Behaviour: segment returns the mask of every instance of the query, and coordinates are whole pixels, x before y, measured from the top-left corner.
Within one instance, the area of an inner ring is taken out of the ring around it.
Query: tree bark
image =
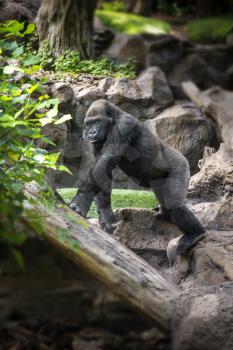
[[[78,50],[82,58],[89,58],[92,54],[92,28],[95,5],[96,5],[96,0],[43,0],[42,4],[37,16],[36,22],[40,43],[47,40],[56,57],[58,56],[68,49]]]
[[[161,276],[156,270],[135,254],[116,240],[110,235],[98,228],[93,226],[87,221],[74,212],[66,205],[61,202],[56,204],[52,211],[48,211],[45,207],[37,205],[36,211],[43,219],[44,234],[43,237],[60,250],[64,254],[77,264],[100,280],[113,292],[123,299],[134,308],[154,321],[157,326],[165,333],[170,330],[170,300],[174,298],[179,293],[179,289],[173,284]],[[31,184],[27,186],[25,193],[29,197],[36,197],[38,189]],[[26,225],[30,225],[30,221],[26,220]]]

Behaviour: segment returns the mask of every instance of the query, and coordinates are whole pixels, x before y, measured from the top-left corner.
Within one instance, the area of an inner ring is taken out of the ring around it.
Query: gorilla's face
[[[109,130],[112,124],[112,122],[110,118],[108,118],[100,116],[95,116],[87,118],[86,118],[84,122],[85,126],[84,134],[86,139],[92,143],[98,144],[102,144],[106,141]]]

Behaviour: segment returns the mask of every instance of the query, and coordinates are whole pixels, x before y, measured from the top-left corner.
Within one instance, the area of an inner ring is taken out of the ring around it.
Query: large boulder
[[[180,40],[174,36],[170,35],[159,35],[147,38],[145,35],[145,39],[148,43],[149,48],[147,58],[147,67],[152,66],[156,66],[160,67],[163,71],[167,73],[171,71],[174,66],[181,60],[184,54],[184,49],[187,44],[188,43]]]
[[[112,59],[116,59],[125,62],[133,58],[136,60],[139,70],[145,68],[146,57],[148,49],[146,43],[141,35],[126,35],[117,33],[106,52],[107,56]]]
[[[208,118],[196,107],[188,101],[181,104],[177,104],[165,110],[155,118],[144,123],[159,137],[165,142],[175,148],[181,151],[184,156],[188,159],[192,175],[199,170],[198,165],[199,160],[202,159],[205,146],[210,146],[217,149],[219,144],[218,139],[218,134],[214,122]]]
[[[135,80],[119,79],[107,89],[105,95],[108,100],[114,103],[127,112],[142,120],[153,118],[162,110],[163,110],[174,103],[172,91],[169,87],[164,73],[157,67],[151,67],[146,70]]]
[[[171,85],[180,86],[182,82],[188,81],[192,81],[199,87],[204,89],[209,87],[215,85],[225,86],[226,82],[226,75],[223,71],[218,71],[196,53],[192,53],[194,54],[189,55],[183,59],[174,67],[173,71],[169,74],[168,79]]]
[[[8,20],[17,20],[21,22],[28,22],[26,23],[32,22],[35,18],[39,9],[41,2],[41,0],[11,0],[5,1],[7,0],[1,0],[0,3],[0,22],[4,22]]]

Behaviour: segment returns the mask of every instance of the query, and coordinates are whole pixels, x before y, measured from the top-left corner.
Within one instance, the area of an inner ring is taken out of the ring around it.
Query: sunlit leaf
[[[31,34],[35,31],[35,27],[36,28],[34,23],[30,23],[30,25],[29,23],[25,31],[24,30],[24,34]]]
[[[71,175],[73,175],[71,171],[65,166],[64,165],[60,165],[58,168],[59,171],[63,171]]]
[[[64,116],[60,118],[53,124],[61,124],[73,118],[72,117],[70,114],[65,114],[67,115],[62,115]]]

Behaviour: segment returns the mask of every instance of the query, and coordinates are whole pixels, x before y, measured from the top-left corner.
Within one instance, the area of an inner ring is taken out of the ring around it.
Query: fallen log
[[[186,94],[192,101],[194,103],[211,117],[215,120],[220,129],[222,140],[227,146],[233,148],[233,92],[224,90],[219,87],[214,87],[208,90],[204,91],[199,90],[197,86],[192,82],[185,82],[181,85],[183,89]]]
[[[136,310],[153,320],[156,325],[161,331],[165,333],[170,331],[170,300],[177,296],[179,292],[179,288],[164,278],[151,266],[111,236],[80,216],[74,212],[65,204],[61,202],[56,202],[52,210],[45,206],[36,204],[34,208],[43,219],[43,229],[44,233],[43,237],[73,261],[101,281],[114,293],[123,299]],[[34,183],[26,186],[25,192],[27,197],[31,197],[35,198],[38,190]],[[25,219],[25,223],[30,226],[30,220]],[[28,202],[26,206],[31,206]]]

